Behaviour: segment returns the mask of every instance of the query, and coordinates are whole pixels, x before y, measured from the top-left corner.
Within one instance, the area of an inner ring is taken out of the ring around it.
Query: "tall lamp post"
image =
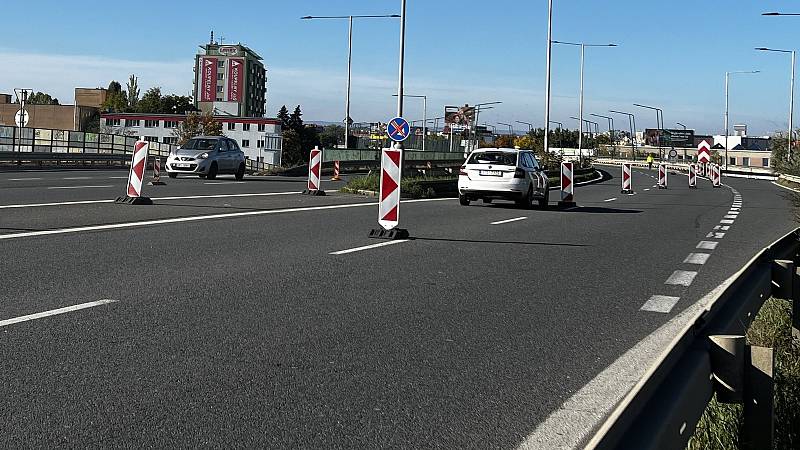
[[[662,141],[663,129],[663,112],[660,108],[634,103],[633,106],[654,110],[656,111],[657,119],[657,126],[659,133],[657,139],[658,146],[659,150],[659,158],[663,159]]]
[[[609,110],[609,112],[617,114],[627,115],[629,119],[631,142],[632,156],[635,161],[636,159],[636,148],[635,141],[636,137],[635,136],[636,130],[635,119],[635,115],[631,113],[613,110]]]
[[[728,156],[728,146],[729,124],[729,81],[730,75],[735,74],[755,74],[761,72],[758,70],[754,70],[752,71],[733,71],[725,72],[725,112],[724,116],[725,138],[725,156],[724,167],[727,171],[729,161]]]
[[[550,122],[551,124],[550,115],[551,79],[551,62],[552,40],[552,6],[553,0],[548,0],[548,16],[547,35],[546,58],[546,80],[545,97],[544,136],[544,141],[543,145],[545,154],[549,152],[549,140]]]
[[[585,47],[616,47],[617,45],[613,43],[607,44],[588,44],[581,42],[576,43],[574,42],[566,42],[553,40],[552,43],[565,45],[580,46],[580,86],[579,109],[579,118],[580,124],[579,143],[578,147],[579,153],[579,158],[582,162],[582,145],[583,123],[584,83],[584,61]]]
[[[601,118],[604,118],[608,120],[609,125],[609,134],[611,142],[612,148],[616,149],[615,144],[614,131],[613,118],[609,116],[600,115],[598,114],[590,113],[590,115]]]
[[[337,16],[307,16],[301,17],[301,20],[332,19],[348,19],[348,49],[347,72],[346,94],[345,107],[346,111],[345,124],[345,148],[349,148],[350,112],[351,75],[352,49],[352,41],[353,19],[378,18],[400,18],[401,16],[397,14],[391,14],[387,15],[359,15]]]
[[[562,123],[557,121],[549,120],[548,123],[558,124],[558,130],[562,131],[559,135],[559,147],[561,151],[562,156],[561,154],[563,160],[563,152],[562,141],[563,125]],[[544,149],[546,150],[544,151],[549,153],[549,149]]]
[[[529,134],[531,132],[533,128],[533,124],[531,123],[526,122],[522,121],[515,121],[515,123],[523,124],[528,126],[529,130]]]
[[[423,134],[422,151],[424,152],[426,148],[425,142],[427,135],[427,95],[418,95],[404,94],[405,97],[418,98],[423,98]],[[397,97],[397,94],[393,94],[394,97]]]
[[[793,50],[771,49],[770,48],[760,47],[755,50],[771,52],[788,53],[791,53],[790,86],[789,105],[788,134],[787,159],[791,160],[792,153],[793,131],[793,96],[795,72],[795,60],[796,52]]]
[[[513,140],[514,134],[515,136],[513,129],[513,125],[509,123],[497,122],[499,125],[503,125],[508,127],[509,128],[509,132]]]
[[[686,125],[682,124],[684,123],[676,122],[676,124],[680,126],[685,130],[687,129]]]

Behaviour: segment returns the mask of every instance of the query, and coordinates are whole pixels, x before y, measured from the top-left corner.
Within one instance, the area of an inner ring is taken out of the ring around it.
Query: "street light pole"
[[[686,125],[683,124],[679,122],[676,122],[676,124],[683,127],[683,130],[686,130],[687,129]]]
[[[508,126],[510,135],[512,135],[511,136],[513,140],[514,134],[513,127],[512,125],[508,123],[498,122],[499,126],[500,125]],[[513,144],[513,141],[512,142]]]
[[[353,18],[399,18],[400,16],[396,14],[391,14],[387,15],[359,15],[337,16],[307,16],[301,17],[301,20],[332,19],[348,19],[348,45],[347,74],[346,91],[345,108],[346,112],[345,117],[345,135],[344,142],[345,148],[349,148],[350,112],[351,78],[352,56],[352,46]]]
[[[724,169],[727,170],[729,161],[728,156],[728,146],[729,124],[729,79],[731,74],[752,74],[759,73],[759,70],[752,71],[725,71],[725,111],[724,118],[725,136],[724,140],[725,144],[725,154]]]
[[[562,132],[559,135],[559,147],[561,152],[562,160],[563,158],[563,153],[562,138],[561,134],[563,134],[563,128],[562,123],[557,121],[549,120],[548,123],[554,123],[558,125],[558,129]],[[549,154],[549,149],[544,150]]]
[[[791,162],[793,135],[793,97],[795,73],[795,50],[783,50],[760,47],[755,50],[784,53],[791,53],[790,85],[788,131],[787,159]]]
[[[655,110],[657,115],[657,125],[658,131],[657,142],[659,150],[659,158],[663,159],[662,141],[663,129],[663,111],[659,108],[635,103],[632,105],[639,107]]]
[[[548,0],[548,20],[547,37],[546,60],[546,78],[545,101],[545,113],[544,124],[545,128],[544,137],[544,149],[545,153],[549,153],[549,142],[550,108],[551,86],[551,62],[552,40],[552,8],[553,0]]]
[[[398,98],[397,109],[397,117],[403,117],[403,85],[404,63],[405,32],[406,16],[406,0],[401,0],[400,27],[400,38],[399,61],[398,84],[398,89],[397,94]]]
[[[517,123],[523,124],[528,126],[529,130],[529,134],[532,130],[533,125],[530,123],[522,121],[514,121]]]
[[[609,134],[611,142],[612,147],[615,151],[616,149],[614,135],[614,131],[613,118],[609,116],[607,116],[591,113],[590,115],[597,117],[604,118],[608,120],[609,124]]]
[[[636,148],[635,141],[636,137],[635,136],[636,130],[635,119],[635,115],[631,113],[613,110],[609,110],[609,112],[618,114],[627,115],[629,119],[630,133],[632,154],[633,160],[636,160]]]

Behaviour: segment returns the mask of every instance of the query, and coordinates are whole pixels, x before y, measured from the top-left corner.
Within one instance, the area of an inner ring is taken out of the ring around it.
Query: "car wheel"
[[[549,203],[549,188],[547,188],[543,197],[538,200],[539,208],[541,209],[545,209],[548,207]]]
[[[177,178],[178,174],[177,173],[169,172],[168,173],[169,178]]]
[[[470,202],[469,198],[468,198],[464,195],[459,194],[459,201],[460,205],[465,206],[469,206]]]
[[[218,168],[216,162],[212,162],[211,166],[207,175],[208,180],[212,180],[216,178],[218,172]]]
[[[235,174],[235,178],[237,181],[241,181],[244,177],[245,173],[245,167],[244,163],[241,163],[238,168]]]
[[[527,194],[522,200],[522,204],[521,206],[527,209],[532,209],[534,201],[534,197],[532,185],[531,187],[530,185]]]

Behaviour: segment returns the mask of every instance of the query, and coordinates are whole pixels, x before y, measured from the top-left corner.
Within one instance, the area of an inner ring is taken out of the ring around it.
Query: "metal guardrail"
[[[781,174],[780,177],[790,182],[800,184],[800,176],[796,176],[787,174]]]
[[[645,375],[612,412],[587,445],[591,449],[615,449],[619,448],[644,449],[667,448],[684,449],[693,433],[715,390],[720,390],[714,380],[715,370],[710,335],[743,335],[763,303],[775,293],[794,292],[794,313],[793,322],[797,327],[798,295],[798,276],[794,270],[800,250],[800,227],[764,249],[753,258],[735,275],[727,286],[704,308],[695,315]],[[792,281],[775,281],[775,260],[792,260]],[[764,405],[748,405],[745,398],[745,409]],[[771,436],[771,430],[761,430]]]

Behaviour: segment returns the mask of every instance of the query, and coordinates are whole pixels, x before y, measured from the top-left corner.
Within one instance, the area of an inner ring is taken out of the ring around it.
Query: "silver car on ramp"
[[[219,174],[234,174],[237,180],[243,179],[246,167],[245,162],[245,156],[235,140],[222,136],[200,136],[192,138],[169,155],[165,167],[170,178],[175,178],[180,174],[189,174],[198,175],[202,178],[214,179]]]

